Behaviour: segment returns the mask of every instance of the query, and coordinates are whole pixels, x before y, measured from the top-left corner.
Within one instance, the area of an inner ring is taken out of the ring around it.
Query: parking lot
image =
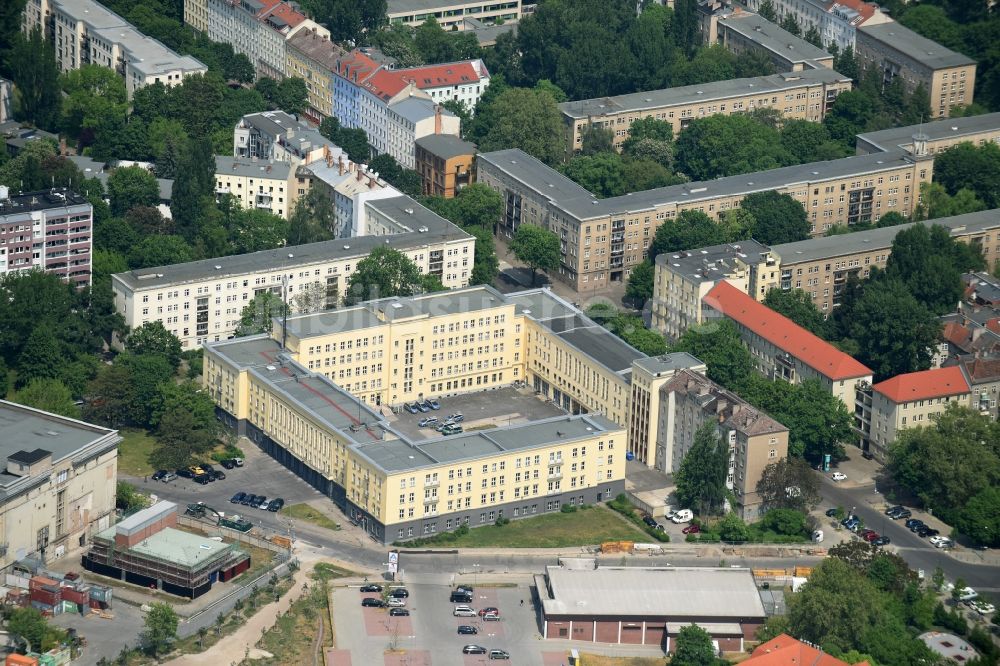
[[[529,588],[530,580],[527,576],[500,586],[483,583],[474,584],[472,607],[477,610],[495,606],[500,612],[500,621],[486,621],[479,617],[455,617],[452,612],[456,605],[449,601],[451,587],[442,575],[409,576],[405,584],[409,594],[406,605],[410,613],[409,617],[391,617],[386,608],[361,607],[361,600],[366,597],[381,597],[376,593],[361,593],[357,587],[339,588],[334,593],[334,615],[338,648],[334,661],[335,666],[394,665],[402,662],[414,666],[470,666],[489,663],[546,666],[565,664],[569,644],[542,640]],[[489,655],[463,654],[463,647],[471,644],[504,651],[510,654],[510,661],[490,660]],[[457,634],[460,625],[471,625],[479,631],[474,635]]]
[[[440,409],[412,414],[404,410],[395,415],[391,421],[394,428],[405,435],[417,439],[441,436],[431,427],[419,427],[419,421],[429,417],[435,417],[443,422],[450,414],[461,413],[465,418],[461,424],[465,431],[518,424],[564,414],[563,410],[536,397],[533,390],[506,387],[499,389],[439,398]]]

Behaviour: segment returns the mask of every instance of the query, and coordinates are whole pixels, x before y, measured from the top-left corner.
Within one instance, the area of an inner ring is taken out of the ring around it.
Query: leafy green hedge
[[[669,542],[670,538],[667,533],[651,528],[643,522],[635,508],[628,500],[626,494],[620,494],[613,500],[606,503],[609,507],[624,516],[642,530],[656,540],[662,542]]]

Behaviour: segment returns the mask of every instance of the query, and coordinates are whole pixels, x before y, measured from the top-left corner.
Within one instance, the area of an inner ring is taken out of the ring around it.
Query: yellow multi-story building
[[[217,196],[230,195],[236,198],[243,208],[250,209],[264,210],[287,220],[296,198],[295,175],[293,166],[290,162],[272,161],[261,161],[254,158],[245,158],[225,156],[216,156],[215,182],[215,192]]]
[[[327,37],[310,30],[301,30],[286,40],[286,71],[288,76],[301,78],[306,82],[308,106],[306,113],[314,123],[319,123],[333,114],[334,72],[337,68],[337,60],[347,53]]]
[[[912,126],[887,129],[856,135],[856,152],[860,155],[898,150],[913,151],[917,142],[922,144],[927,154],[934,155],[960,143],[970,143],[979,147],[989,142],[1000,143],[1000,113],[989,113],[975,116],[951,118],[924,123],[917,127]]]
[[[673,128],[675,136],[695,120],[717,114],[729,115],[749,112],[758,109],[773,109],[781,112],[784,118],[821,121],[839,94],[853,89],[851,79],[825,67],[773,75],[729,80],[607,97],[559,103],[567,129],[569,154],[583,149],[582,137],[588,127],[597,127],[609,130],[614,134],[613,145],[619,149],[629,136],[631,125],[635,120],[651,118],[669,123]]]
[[[290,317],[284,326],[276,320],[272,337],[256,336],[205,345],[205,384],[227,422],[335,502],[354,521],[385,542],[560,509],[561,505],[607,500],[623,491],[627,442],[623,423],[627,413],[627,376],[634,361],[646,357],[547,291],[537,290],[505,296],[490,287],[474,287],[452,293],[376,300],[328,313]],[[563,406],[569,414],[480,432],[429,438],[408,436],[395,428],[384,407],[432,396],[445,397],[497,388],[522,381],[535,386],[541,396]]]

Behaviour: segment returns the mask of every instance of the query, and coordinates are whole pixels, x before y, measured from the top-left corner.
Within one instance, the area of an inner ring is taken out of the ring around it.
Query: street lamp
[[[482,565],[478,564],[473,564],[474,572],[474,587],[478,587],[478,573],[479,567]]]

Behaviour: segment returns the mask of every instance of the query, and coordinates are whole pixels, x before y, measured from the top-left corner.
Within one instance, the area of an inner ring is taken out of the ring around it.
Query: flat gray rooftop
[[[770,253],[770,248],[754,240],[747,240],[734,243],[721,244],[693,250],[658,254],[654,262],[660,266],[670,266],[670,270],[690,282],[698,284],[708,280],[723,279],[728,269],[735,268],[737,261],[752,265],[764,263]]]
[[[423,247],[429,244],[471,238],[468,234],[446,220],[429,211],[408,197],[397,197],[392,199],[369,201],[365,205],[383,211],[393,219],[399,218],[413,226],[400,225],[401,233],[388,236],[364,236],[295,246],[137,270],[117,274],[113,277],[132,290],[155,289],[188,283],[273,272],[288,269],[299,269],[317,263],[325,263],[339,259],[364,258],[376,247],[388,245],[400,250]],[[405,207],[411,207],[415,212],[407,221],[400,212]]]
[[[476,144],[463,140],[456,136],[443,134],[432,134],[419,138],[415,141],[416,145],[436,156],[446,159],[462,155],[474,155],[476,151]]]
[[[634,361],[634,365],[654,374],[662,372],[670,372],[683,369],[696,368],[704,366],[703,362],[687,352],[676,352],[654,357],[649,357]]]
[[[756,14],[744,12],[719,18],[718,24],[738,33],[762,48],[777,54],[790,62],[796,63],[832,59],[832,54],[784,30],[776,24]]]
[[[858,27],[859,36],[863,35],[878,41],[932,69],[970,65],[975,64],[974,60],[964,55],[951,50],[893,21],[882,24]]]
[[[931,142],[951,138],[958,138],[990,131],[1000,130],[1000,111],[975,116],[951,118],[924,123],[918,126],[898,127],[856,135],[859,147],[867,143],[871,148],[885,151],[894,150],[913,144],[913,135],[919,133],[925,135]]]
[[[114,435],[115,431],[80,421],[52,414],[0,399],[0,460],[4,460],[20,451],[33,451],[39,449],[51,452],[53,462],[57,462],[104,438]]]
[[[607,97],[559,103],[559,109],[567,117],[579,119],[658,109],[666,107],[721,100],[744,94],[767,95],[800,88],[805,85],[828,84],[839,82],[848,82],[850,78],[824,67],[815,69],[764,76],[729,80]]]
[[[428,465],[463,462],[496,455],[508,451],[528,450],[548,445],[566,443],[590,438],[605,432],[619,432],[622,428],[599,414],[573,415],[559,416],[529,423],[449,436],[443,436],[417,443],[400,439],[359,445],[354,449],[387,472],[397,472]]]
[[[216,163],[215,173],[233,176],[270,179],[288,180],[291,170],[291,163],[279,161],[259,160],[250,158],[216,155],[215,159]]]
[[[1000,227],[1000,208],[950,217],[933,219],[924,221],[827,237],[821,237],[772,246],[771,251],[780,258],[781,266],[856,254],[861,252],[890,248],[895,237],[899,232],[918,224],[943,226],[955,235],[983,232]]]
[[[528,188],[549,199],[552,205],[578,221],[654,210],[658,205],[683,204],[726,196],[744,195],[828,180],[848,177],[854,174],[873,174],[911,164],[911,159],[902,151],[854,156],[833,160],[786,167],[764,171],[653,189],[605,199],[598,199],[579,186],[572,188],[555,176],[554,170],[518,149],[479,153],[478,159],[491,165]]]
[[[186,568],[195,570],[218,560],[234,548],[231,544],[212,540],[205,536],[195,534],[181,530],[167,527],[149,536],[128,550],[155,559],[176,564]],[[100,538],[113,541],[116,527],[114,526],[96,535]]]
[[[550,566],[545,569],[552,598],[543,593],[542,603],[546,616],[613,616],[692,618],[713,618],[749,620],[766,617],[751,570],[747,568],[714,568],[680,567],[655,568],[639,567],[600,567],[596,569],[571,569]]]

